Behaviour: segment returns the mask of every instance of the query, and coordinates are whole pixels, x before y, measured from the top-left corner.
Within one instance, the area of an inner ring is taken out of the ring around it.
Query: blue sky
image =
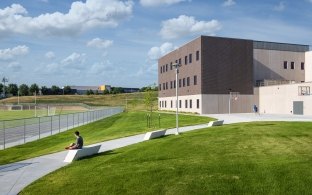
[[[9,77],[9,83],[24,84],[36,83],[41,86],[88,85],[95,85],[108,84],[113,86],[132,87],[140,87],[157,83],[157,59],[163,55],[201,35],[207,35],[279,42],[285,42],[312,45],[312,0],[283,1],[275,0],[250,1],[246,0],[136,0],[130,1],[108,0],[86,0],[82,1],[64,0],[0,0],[0,77]]]

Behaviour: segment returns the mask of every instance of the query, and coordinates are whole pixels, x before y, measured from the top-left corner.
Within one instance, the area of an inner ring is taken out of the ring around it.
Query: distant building
[[[132,93],[139,92],[140,89],[138,88],[122,88],[125,94],[126,93]]]
[[[69,86],[72,90],[76,92],[76,94],[83,95],[87,94],[87,91],[91,90],[95,93],[97,90],[99,94],[100,93],[103,93],[104,90],[101,90],[101,86]]]

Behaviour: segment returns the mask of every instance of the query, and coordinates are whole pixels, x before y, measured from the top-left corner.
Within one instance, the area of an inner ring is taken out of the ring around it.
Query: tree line
[[[56,95],[69,94],[73,94],[73,92],[70,86],[65,86],[64,89],[59,88],[59,87],[54,85],[50,88],[49,88],[45,86],[40,87],[36,84],[35,83],[29,86],[25,84],[18,85],[12,83],[7,86],[4,86],[1,82],[0,84],[0,94],[3,94],[5,91],[5,94],[9,94],[13,96],[17,96],[18,95],[23,96],[27,96],[36,94],[47,95]]]

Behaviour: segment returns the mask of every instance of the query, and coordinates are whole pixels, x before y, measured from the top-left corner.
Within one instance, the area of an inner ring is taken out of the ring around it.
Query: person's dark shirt
[[[83,138],[80,136],[78,136],[76,140],[76,145],[77,149],[81,149],[83,146]]]

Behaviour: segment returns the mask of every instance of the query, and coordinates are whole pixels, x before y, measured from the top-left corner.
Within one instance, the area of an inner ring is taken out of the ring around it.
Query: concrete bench
[[[160,137],[165,136],[166,130],[165,128],[164,130],[160,130],[148,132],[145,134],[144,140],[151,140],[151,139]]]
[[[88,147],[84,147],[81,149],[79,149],[69,150],[67,155],[64,161],[65,162],[73,162],[71,161],[76,160],[80,158],[93,155],[98,153],[99,149],[100,149],[101,145],[95,145],[97,146]]]
[[[218,121],[211,121],[208,123],[208,127],[217,126],[222,126],[224,121],[225,120],[222,120]]]

